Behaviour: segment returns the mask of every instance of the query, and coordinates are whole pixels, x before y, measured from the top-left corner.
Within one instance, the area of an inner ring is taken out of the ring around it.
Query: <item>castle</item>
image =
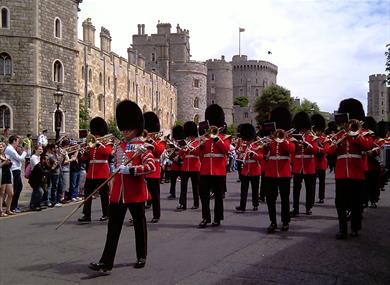
[[[267,85],[276,83],[277,67],[269,62],[250,60],[244,55],[234,56],[231,62],[226,61],[225,57],[201,62],[191,60],[189,37],[189,31],[177,25],[175,33],[171,32],[171,23],[157,23],[157,34],[146,35],[144,24],[138,24],[138,33],[133,36],[132,46],[127,49],[127,58],[123,58],[111,50],[111,38],[109,30],[102,27],[100,33],[100,48],[95,45],[95,29],[90,18],[82,22],[83,36],[81,40],[77,40],[77,14],[81,0],[43,0],[37,1],[3,0],[0,9],[0,129],[9,127],[12,133],[37,135],[42,129],[48,129],[50,137],[54,137],[54,114],[56,107],[53,94],[58,85],[64,95],[60,108],[62,118],[61,133],[78,137],[80,102],[86,106],[91,117],[100,116],[108,121],[114,119],[116,103],[124,99],[136,101],[143,111],[153,111],[157,113],[164,131],[168,132],[177,121],[184,122],[190,120],[197,122],[204,120],[204,110],[209,104],[216,103],[223,107],[228,125],[246,122],[256,123],[253,105],[256,98]],[[247,97],[250,104],[246,107],[233,106],[234,99],[241,96]]]
[[[389,120],[390,108],[390,87],[386,87],[386,80],[387,78],[385,74],[374,74],[369,76],[369,91],[367,95],[367,101],[368,105],[367,112],[367,116],[371,116],[378,122],[382,120],[387,121]]]

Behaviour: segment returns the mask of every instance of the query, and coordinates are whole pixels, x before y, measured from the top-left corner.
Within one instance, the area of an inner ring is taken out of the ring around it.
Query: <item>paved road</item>
[[[168,193],[168,184],[162,185],[162,218],[159,224],[148,224],[149,236],[148,258],[146,268],[139,270],[132,267],[135,261],[134,228],[124,225],[115,264],[111,275],[106,276],[90,271],[87,266],[90,262],[99,260],[105,240],[106,223],[98,221],[100,214],[100,201],[94,200],[93,222],[88,225],[79,225],[75,222],[80,213],[78,213],[58,231],[54,229],[58,222],[73,209],[74,205],[51,209],[42,212],[24,213],[14,217],[0,219],[0,284],[204,284],[390,284],[390,188],[382,193],[378,209],[369,209],[365,210],[362,236],[344,241],[336,241],[334,237],[337,231],[337,219],[334,204],[334,181],[332,176],[327,179],[327,197],[324,205],[313,208],[313,216],[302,216],[292,221],[289,232],[280,232],[270,235],[265,233],[269,224],[266,205],[261,203],[258,212],[248,211],[244,214],[236,214],[233,209],[239,203],[239,186],[234,175],[228,175],[228,191],[225,201],[225,220],[221,227],[201,229],[195,228],[201,219],[200,210],[189,210],[179,213],[174,210],[178,202],[166,200]],[[150,209],[147,213],[147,219],[151,219]],[[24,196],[25,201],[28,196],[27,190]]]

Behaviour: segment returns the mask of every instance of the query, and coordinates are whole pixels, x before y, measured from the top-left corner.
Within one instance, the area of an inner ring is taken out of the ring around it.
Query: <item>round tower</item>
[[[377,121],[386,120],[390,109],[389,102],[387,93],[389,89],[386,85],[386,74],[374,74],[369,76],[369,90],[367,98],[367,104],[368,102],[367,111],[367,115],[374,117]]]
[[[199,62],[191,61],[184,63],[175,63],[171,64],[171,83],[177,87],[177,119],[183,122],[192,121],[198,122],[204,120],[204,114],[207,103],[207,68],[205,64]]]
[[[206,64],[207,66],[207,79],[207,106],[214,103],[219,105],[223,108],[225,115],[225,119],[228,126],[233,124],[233,88],[232,69],[232,65],[228,62],[225,61],[225,57],[223,55],[220,60],[215,59],[213,60],[207,60]]]

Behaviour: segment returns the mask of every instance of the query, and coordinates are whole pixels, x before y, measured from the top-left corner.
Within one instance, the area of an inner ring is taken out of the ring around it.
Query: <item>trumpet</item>
[[[360,134],[360,131],[362,127],[362,123],[359,121],[355,119],[351,119],[348,125],[348,135],[351,136],[356,136]]]
[[[115,137],[113,134],[108,134],[102,137],[96,138],[94,135],[90,134],[87,137],[85,142],[72,146],[67,147],[62,149],[62,151],[66,151],[69,154],[78,151],[84,151],[88,148],[92,148],[98,144],[107,144],[112,142]]]
[[[254,145],[261,148],[266,145],[270,143],[272,140],[271,138],[267,137],[259,138],[261,137],[256,137],[256,141],[255,141],[251,143],[250,142],[250,146],[254,146]]]
[[[219,128],[215,126],[210,126],[207,132],[208,135],[212,138],[216,138],[219,134],[222,130],[223,132],[224,127],[219,127]]]
[[[146,130],[144,130],[141,136],[143,141],[147,142],[148,141],[152,141],[154,144],[158,138],[159,140],[164,135],[163,131],[157,132],[149,132]]]

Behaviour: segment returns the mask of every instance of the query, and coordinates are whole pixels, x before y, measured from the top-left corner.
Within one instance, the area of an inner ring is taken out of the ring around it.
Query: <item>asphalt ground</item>
[[[227,193],[224,201],[225,219],[220,227],[196,228],[201,219],[201,209],[176,212],[177,200],[167,200],[169,184],[161,184],[162,217],[158,224],[148,224],[148,254],[146,267],[142,269],[134,269],[133,265],[136,260],[133,229],[128,223],[129,213],[123,228],[113,269],[110,275],[93,272],[88,268],[88,264],[99,260],[104,246],[107,224],[98,221],[101,215],[99,198],[93,201],[92,223],[85,225],[78,224],[76,219],[82,215],[80,210],[59,229],[55,230],[56,225],[75,207],[75,203],[38,212],[24,212],[15,216],[0,219],[0,284],[207,284],[390,284],[390,188],[383,192],[377,209],[366,209],[364,213],[363,228],[359,237],[341,241],[334,239],[339,227],[334,202],[334,177],[328,172],[325,204],[314,206],[312,216],[303,215],[293,219],[288,232],[265,233],[269,223],[266,203],[261,203],[258,212],[252,211],[250,192],[246,212],[238,215],[234,209],[239,203],[239,185],[236,181],[236,172],[227,176]],[[20,200],[22,206],[27,206],[31,190],[26,185]],[[301,195],[301,211],[304,211],[304,186]],[[189,193],[188,207],[192,207],[192,194]],[[147,209],[147,221],[152,218],[152,211]],[[280,213],[279,200],[276,210]],[[179,182],[176,191],[179,196]]]

